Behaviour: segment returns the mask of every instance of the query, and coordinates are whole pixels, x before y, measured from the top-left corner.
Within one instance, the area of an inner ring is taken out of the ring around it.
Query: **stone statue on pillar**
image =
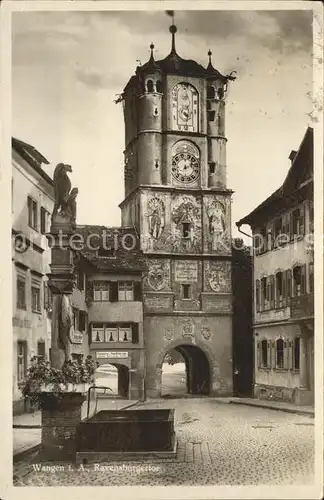
[[[68,175],[68,172],[72,172],[72,168],[70,164],[58,163],[55,169],[53,178],[54,184],[54,195],[55,199],[52,217],[52,226],[64,222],[75,227],[76,219],[76,199],[78,192],[78,188],[73,188],[71,191],[71,181]]]
[[[52,215],[51,228],[48,238],[51,249],[51,272],[49,275],[49,286],[53,294],[51,338],[51,351],[52,365],[56,368],[60,369],[66,360],[67,362],[70,357],[70,349],[72,341],[73,323],[73,313],[71,301],[71,296],[75,285],[74,266],[74,256],[75,252],[72,247],[71,240],[76,228],[76,200],[78,193],[78,188],[71,189],[71,182],[67,173],[72,172],[72,167],[64,163],[59,163],[55,169],[53,178],[54,182],[54,207]]]

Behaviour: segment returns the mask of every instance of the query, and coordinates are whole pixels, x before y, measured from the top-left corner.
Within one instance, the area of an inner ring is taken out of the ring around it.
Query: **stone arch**
[[[200,340],[182,338],[176,339],[170,342],[157,354],[156,373],[158,379],[158,386],[161,387],[162,367],[163,361],[165,356],[170,350],[179,348],[179,351],[184,358],[192,357],[192,353],[188,352],[188,348],[186,351],[186,346],[191,350],[195,348],[202,353],[206,360],[208,372],[208,391],[206,391],[209,395],[216,393],[220,387],[219,364],[215,357],[215,354],[209,345]],[[190,384],[188,379],[187,379],[188,389],[190,389]],[[190,362],[188,358],[186,362]],[[187,372],[187,376],[188,378],[188,370]]]
[[[127,399],[129,396],[129,367],[127,363],[124,363],[120,360],[102,360],[99,367],[106,365],[111,365],[117,369],[117,392],[120,397]]]

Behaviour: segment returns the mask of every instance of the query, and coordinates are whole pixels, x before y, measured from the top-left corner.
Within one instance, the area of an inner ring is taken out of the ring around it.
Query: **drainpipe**
[[[240,223],[236,223],[236,227],[237,226],[239,232],[244,235],[250,238],[252,238],[254,237],[246,233],[239,228],[241,228],[241,224]]]

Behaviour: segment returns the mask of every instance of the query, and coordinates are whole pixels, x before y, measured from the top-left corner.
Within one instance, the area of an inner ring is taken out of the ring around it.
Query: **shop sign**
[[[128,358],[128,352],[118,352],[102,351],[98,351],[100,352],[96,352],[96,357],[99,359],[113,358],[118,359],[116,358],[121,359]]]

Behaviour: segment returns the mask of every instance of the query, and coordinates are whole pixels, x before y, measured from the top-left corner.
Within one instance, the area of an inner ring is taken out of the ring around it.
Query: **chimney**
[[[290,161],[291,159],[291,164],[292,164],[294,160],[296,155],[297,155],[297,151],[293,150],[292,150],[289,156]]]

